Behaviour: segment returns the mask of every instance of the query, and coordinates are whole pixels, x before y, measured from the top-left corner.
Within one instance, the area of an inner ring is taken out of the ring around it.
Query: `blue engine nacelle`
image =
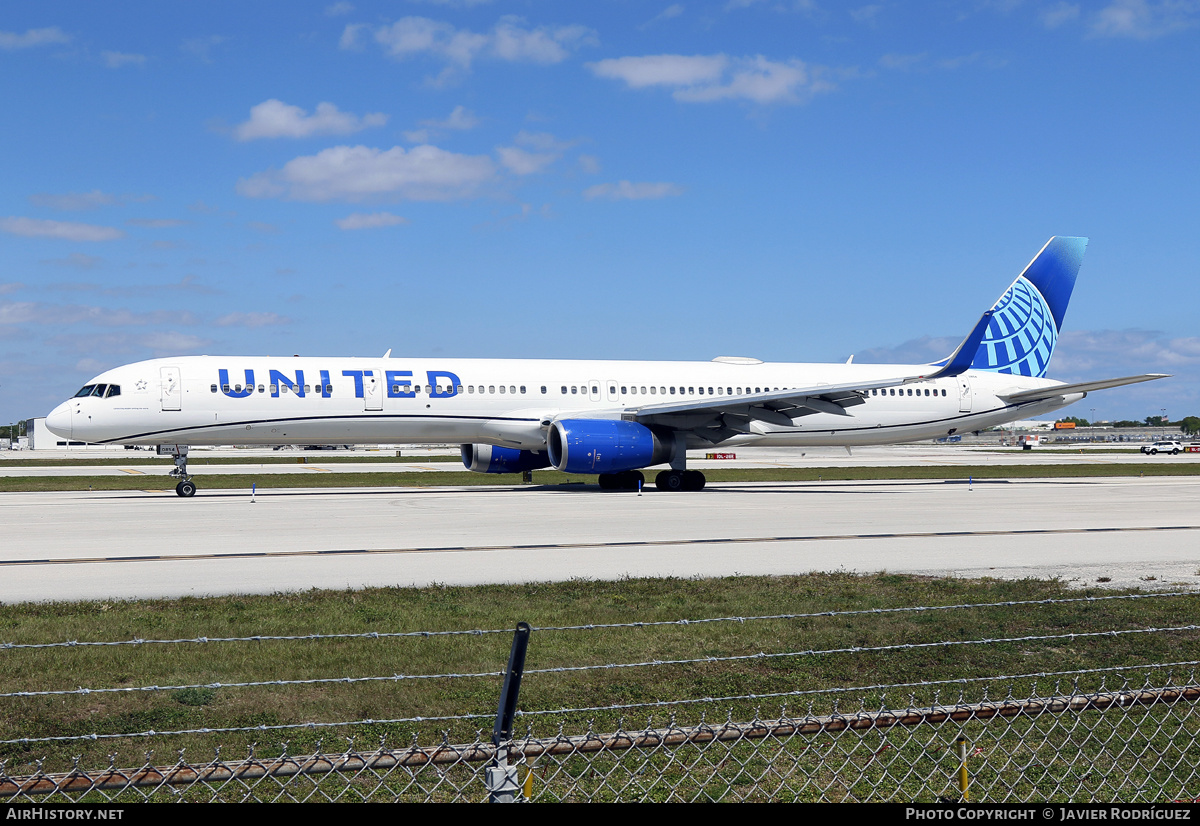
[[[549,463],[558,470],[573,473],[613,473],[641,468],[667,461],[671,453],[671,441],[662,439],[647,427],[638,423],[619,420],[560,420],[553,423],[548,434]]]
[[[461,448],[462,461],[468,470],[481,473],[513,473],[550,467],[550,460],[546,453],[480,444],[463,444]]]

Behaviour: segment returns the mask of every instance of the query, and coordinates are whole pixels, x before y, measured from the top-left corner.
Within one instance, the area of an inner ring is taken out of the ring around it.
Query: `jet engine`
[[[549,463],[558,470],[573,473],[617,473],[641,468],[667,461],[672,453],[669,439],[662,439],[646,426],[633,422],[618,420],[583,420],[558,420],[551,425],[548,436]]]
[[[468,470],[481,473],[514,473],[545,468],[551,464],[546,453],[502,447],[485,444],[463,444],[461,448],[462,461]]]

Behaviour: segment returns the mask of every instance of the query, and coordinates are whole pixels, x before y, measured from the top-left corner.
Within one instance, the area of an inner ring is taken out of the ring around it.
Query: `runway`
[[[593,487],[277,489],[254,498],[245,492],[207,491],[188,501],[169,494],[137,492],[12,493],[0,496],[6,536],[0,555],[0,602],[167,597],[393,585],[464,584],[653,576],[779,575],[832,570],[1013,578],[1059,576],[1081,586],[1105,578],[1112,587],[1174,587],[1200,586],[1200,479],[1191,477],[992,481],[973,485],[936,481],[716,484],[697,494],[602,492]]]
[[[1085,445],[1086,452],[1066,447],[1042,447],[1027,452],[1015,447],[918,444],[854,448],[851,454],[843,448],[743,448],[721,452],[736,458],[715,460],[705,458],[707,451],[688,451],[688,466],[693,469],[939,466],[944,467],[976,466],[1001,467],[1020,465],[1061,465],[1090,466],[1106,464],[1138,465],[1189,464],[1200,462],[1200,452],[1153,456],[1129,452],[1130,444],[1110,446]],[[441,453],[419,458],[406,451],[407,462],[378,461],[382,451],[329,452],[319,451],[287,455],[269,450],[197,449],[191,453],[189,468],[203,490],[203,477],[213,475],[271,475],[344,473],[460,472],[465,469],[461,461]],[[83,461],[73,465],[7,466],[0,455],[0,477],[46,476],[133,476],[166,477],[174,465],[169,458],[160,458],[156,464],[100,464]],[[37,455],[17,454],[22,459],[80,460],[78,454],[65,451],[40,451]],[[120,462],[121,458],[143,460],[151,457],[144,453],[124,457],[119,453],[92,456],[110,462]],[[204,464],[208,458],[243,459],[235,464]],[[263,456],[276,460],[270,463],[259,461]]]

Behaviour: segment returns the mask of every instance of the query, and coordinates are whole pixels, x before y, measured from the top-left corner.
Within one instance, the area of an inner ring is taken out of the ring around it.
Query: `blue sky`
[[[743,354],[778,361],[927,361],[946,355],[1047,239],[1056,233],[1092,238],[1049,374],[1070,381],[1146,372],[1174,372],[1173,380],[1095,394],[1068,412],[1097,418],[1200,415],[1200,209],[1200,43],[1200,1],[945,2],[540,2],[106,3],[48,1],[0,10],[0,150],[6,160],[0,196],[0,422],[42,414],[102,369],[145,358],[186,354],[355,355],[690,359]]]

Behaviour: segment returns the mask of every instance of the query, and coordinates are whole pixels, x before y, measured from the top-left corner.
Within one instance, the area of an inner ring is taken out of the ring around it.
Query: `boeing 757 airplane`
[[[192,497],[197,488],[187,470],[188,446],[375,443],[459,443],[466,468],[483,473],[517,472],[549,467],[570,473],[598,474],[602,489],[637,489],[645,481],[640,469],[668,463],[655,479],[659,490],[701,490],[704,474],[686,468],[686,449],[721,446],[850,446],[905,442],[974,431],[1059,410],[1092,391],[1165,377],[1150,374],[1071,384],[1045,378],[1088,239],[1055,236],[1045,246],[946,360],[924,365],[768,363],[753,358],[721,356],[709,362],[677,362],[391,358],[309,358],[194,356],[143,361],[103,372],[49,414],[46,427],[63,438],[103,444],[155,445],[175,457],[178,495]]]

